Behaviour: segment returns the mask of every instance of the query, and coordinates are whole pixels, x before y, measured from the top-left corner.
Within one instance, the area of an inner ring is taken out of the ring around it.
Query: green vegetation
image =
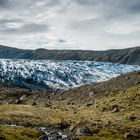
[[[5,126],[0,126],[0,140],[39,140],[37,139],[41,136],[41,132],[38,131],[34,129],[26,128],[17,128]]]
[[[97,139],[102,140],[123,140],[125,133],[130,133],[133,137],[133,139],[140,139],[140,91],[140,85],[139,81],[140,77],[140,74],[136,72],[127,75],[123,75],[119,77],[106,82],[101,83],[93,85],[87,85],[59,94],[61,93],[36,93],[34,92],[26,95],[26,99],[19,104],[0,104],[0,121],[7,122],[13,122],[20,125],[29,126],[35,126],[39,125],[46,126],[58,126],[62,119],[66,121],[71,125],[68,129],[75,133],[77,129],[81,126],[86,126],[90,129],[94,136],[82,136],[76,137],[82,140],[93,140]],[[27,132],[26,129],[3,127],[3,125],[0,129],[0,134],[8,138],[16,136],[16,138],[20,137],[23,132]],[[23,135],[26,139],[36,139],[40,134],[38,131],[29,129],[29,133],[25,133],[25,136]],[[0,100],[7,99],[12,97],[9,95],[10,89],[5,95],[1,94]],[[15,99],[21,97],[16,91],[13,95]],[[33,101],[37,104],[32,104]],[[92,97],[91,96],[91,92],[93,92]],[[9,131],[8,129],[13,129]],[[14,95],[18,94],[18,96]],[[26,94],[26,92],[23,93]]]

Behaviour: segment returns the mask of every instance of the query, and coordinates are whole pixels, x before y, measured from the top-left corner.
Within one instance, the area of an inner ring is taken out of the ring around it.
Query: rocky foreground
[[[134,72],[128,74],[122,75],[116,78],[114,78],[108,81],[95,84],[91,84],[72,89],[68,91],[46,92],[36,92],[29,90],[13,87],[9,87],[0,83],[0,139],[13,140],[25,139],[34,140],[40,139],[45,140],[51,139],[54,140],[72,140],[76,139],[83,140],[109,140],[140,139],[140,76],[140,72]]]

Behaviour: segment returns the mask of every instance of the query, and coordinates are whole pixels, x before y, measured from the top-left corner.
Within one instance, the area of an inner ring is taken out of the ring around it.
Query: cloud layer
[[[101,50],[119,48],[131,47],[140,45],[140,0],[76,0],[26,0],[22,1],[16,0],[0,0],[0,12],[1,10],[0,19],[0,44],[8,45],[20,48],[33,49],[39,48],[54,49],[80,49]]]

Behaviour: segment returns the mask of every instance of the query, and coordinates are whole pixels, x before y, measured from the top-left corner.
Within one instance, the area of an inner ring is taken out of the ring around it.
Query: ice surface
[[[21,87],[29,88],[34,89],[49,89],[47,88],[56,89],[67,89],[71,88],[85,84],[96,82],[98,82],[108,80],[121,74],[122,74],[137,70],[140,70],[140,66],[127,65],[110,63],[101,62],[87,61],[60,61],[38,60],[20,60],[0,59],[0,80],[3,82],[15,85]]]

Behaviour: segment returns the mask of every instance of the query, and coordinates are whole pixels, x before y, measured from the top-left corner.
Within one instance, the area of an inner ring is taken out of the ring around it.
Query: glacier
[[[134,65],[128,65],[112,63],[103,62],[87,61],[73,61],[69,60],[63,61],[41,60],[22,60],[4,59],[0,59],[0,81],[8,84],[13,85],[24,88],[38,90],[44,90],[51,89],[56,90],[60,89],[61,90],[65,90],[76,87],[82,85],[91,83],[95,83],[105,81],[117,76],[130,72],[140,70],[140,66]]]

